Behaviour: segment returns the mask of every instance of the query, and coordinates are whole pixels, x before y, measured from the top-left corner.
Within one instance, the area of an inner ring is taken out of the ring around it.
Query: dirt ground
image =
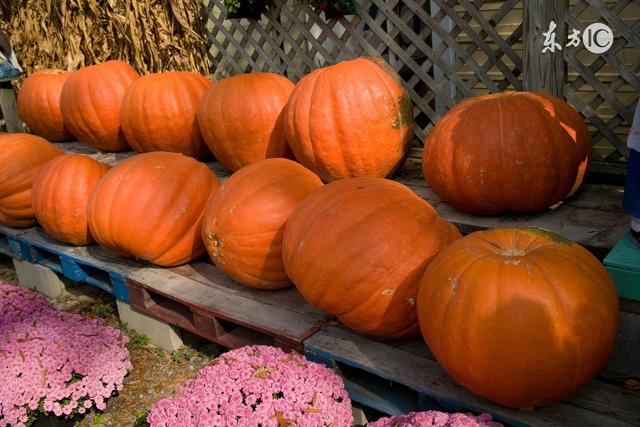
[[[147,336],[136,334],[118,321],[115,300],[110,294],[89,285],[66,282],[68,293],[52,302],[56,308],[90,317],[101,317],[113,326],[121,328],[129,335],[130,341],[128,347],[133,368],[125,379],[123,390],[108,401],[107,407],[104,412],[92,411],[73,424],[80,427],[97,426],[147,426],[145,419],[152,404],[172,394],[176,387],[195,375],[195,373],[225,349],[194,336],[183,336],[186,346],[172,353],[166,351],[149,344]],[[0,281],[17,285],[17,280],[11,259],[0,255]]]

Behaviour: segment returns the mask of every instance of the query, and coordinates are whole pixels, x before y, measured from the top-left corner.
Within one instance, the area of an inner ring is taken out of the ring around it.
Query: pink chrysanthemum
[[[493,421],[491,415],[487,414],[476,416],[460,413],[447,413],[435,411],[427,411],[425,412],[415,412],[404,415],[380,419],[375,422],[368,424],[368,427],[423,427],[427,426],[436,427],[503,427],[501,423]]]
[[[296,354],[288,354],[277,348],[266,346],[249,346],[225,353],[208,366],[201,370],[194,379],[188,381],[179,388],[174,396],[157,402],[152,408],[147,420],[151,426],[176,426],[185,427],[196,426],[219,427],[244,426],[270,427],[289,426],[320,427],[344,427],[352,425],[351,403],[340,377],[325,366],[311,362]]]
[[[88,319],[75,314],[56,311],[44,297],[24,289],[0,283],[0,377],[4,385],[0,388],[0,425],[24,426],[28,419],[28,412],[40,409],[58,416],[68,416],[82,408],[87,409],[95,405],[99,409],[104,409],[106,400],[116,390],[121,390],[124,378],[131,366],[126,345],[128,338],[118,330],[97,319]]]

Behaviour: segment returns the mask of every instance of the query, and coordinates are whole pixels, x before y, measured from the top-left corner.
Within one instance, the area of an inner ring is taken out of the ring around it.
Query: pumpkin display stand
[[[294,288],[268,292],[244,287],[231,280],[209,262],[197,261],[187,265],[168,269],[156,267],[107,254],[95,245],[74,247],[56,242],[37,227],[20,230],[0,226],[0,252],[16,258],[43,265],[63,275],[105,289],[124,302],[128,300],[135,310],[200,335],[229,347],[267,343],[304,352],[308,358],[339,368],[353,401],[391,415],[430,409],[481,413],[489,412],[499,421],[511,426],[542,425],[620,426],[640,424],[640,395],[610,381],[612,374],[604,371],[610,378],[597,377],[576,395],[561,403],[527,412],[508,409],[472,394],[454,383],[433,359],[426,346],[421,339],[393,342],[379,342],[349,331],[306,303]],[[442,217],[452,222],[465,233],[485,228],[504,227],[542,226],[577,241],[602,259],[627,231],[628,218],[619,212],[621,193],[618,187],[587,184],[573,196],[553,208],[527,215],[504,215],[481,217],[459,212],[444,202],[427,187],[419,175],[419,164],[408,161],[395,179],[408,186],[435,207]],[[608,367],[618,377],[630,377],[628,371],[640,350],[640,339],[636,338],[640,324],[640,303],[623,298],[621,302],[623,313],[620,333],[622,338]],[[132,152],[102,153],[80,143],[57,143],[57,147],[66,152],[87,155],[97,160],[114,165],[131,156]],[[231,172],[214,162],[207,164],[223,182]]]

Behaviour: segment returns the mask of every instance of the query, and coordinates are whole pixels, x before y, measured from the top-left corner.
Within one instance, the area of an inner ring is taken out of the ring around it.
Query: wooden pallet
[[[197,262],[189,265],[171,269],[145,268],[128,275],[128,284],[131,305],[137,310],[192,332],[230,348],[251,344],[266,343],[302,352],[302,342],[321,328],[327,318],[326,314],[310,306],[294,288],[266,291],[248,288],[233,281],[214,266],[205,262]]]
[[[548,209],[528,214],[517,214],[509,213],[491,216],[481,216],[464,213],[455,209],[445,202],[428,187],[422,178],[421,165],[414,159],[410,159],[395,179],[406,185],[436,208],[441,216],[455,224],[463,234],[490,228],[521,227],[535,226],[542,227],[560,234],[584,246],[600,259],[603,259],[625,234],[629,227],[629,216],[622,213],[621,209],[623,192],[623,187],[595,184],[585,184],[571,197]]]
[[[640,247],[636,246],[631,240],[629,235],[625,234],[624,236],[608,255],[604,260],[604,265],[615,282],[620,296],[635,301],[640,301]]]
[[[359,403],[376,409],[390,415],[430,409],[479,413],[488,412],[496,419],[508,426],[552,426],[611,427],[640,425],[640,393],[627,390],[595,379],[575,396],[561,403],[527,412],[509,409],[472,394],[454,382],[433,359],[426,346],[421,340],[390,344],[374,341],[337,326],[328,326],[305,341],[305,357],[340,370],[351,399]]]
[[[0,253],[20,260],[24,260],[23,254],[25,253],[26,249],[18,238],[21,235],[33,230],[33,228],[21,229],[16,229],[0,224]]]
[[[84,246],[75,246],[62,243],[55,240],[38,228],[18,236],[23,252],[23,258],[28,261],[42,265],[74,281],[84,282],[102,289],[111,294],[118,299],[125,302],[129,302],[128,290],[126,284],[127,275],[145,266],[144,264],[113,255],[96,245]]]

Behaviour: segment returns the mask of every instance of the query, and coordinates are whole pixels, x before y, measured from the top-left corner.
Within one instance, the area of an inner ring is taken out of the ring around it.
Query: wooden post
[[[525,90],[547,92],[562,98],[566,79],[566,70],[564,58],[566,35],[565,15],[569,7],[569,0],[556,0],[552,1],[538,0],[526,0],[524,4],[524,60],[523,64],[524,84]],[[545,37],[543,33],[548,32],[552,21],[556,24],[555,35],[552,41],[560,45],[560,49],[556,47],[551,51],[542,52],[545,47]]]
[[[0,108],[5,121],[7,132],[13,133],[16,132],[24,132],[22,122],[20,117],[17,105],[15,91],[10,81],[2,81],[0,84]]]

